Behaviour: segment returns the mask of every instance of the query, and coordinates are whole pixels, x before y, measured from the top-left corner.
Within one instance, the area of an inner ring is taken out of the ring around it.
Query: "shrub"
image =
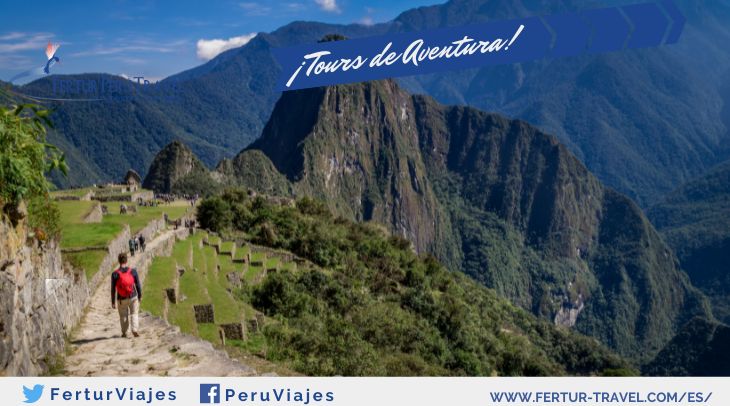
[[[37,105],[29,104],[21,104],[13,106],[0,106],[0,206],[10,217],[13,222],[17,221],[21,214],[17,209],[21,201],[26,200],[28,204],[29,224],[35,231],[36,236],[45,238],[58,236],[58,211],[48,195],[50,185],[45,176],[50,171],[58,169],[65,175],[67,171],[64,154],[54,146],[46,142],[46,127],[52,128],[52,124],[48,117],[50,112]],[[1,89],[0,96],[8,97]]]
[[[217,232],[223,231],[229,228],[232,222],[232,215],[229,204],[226,201],[219,197],[211,197],[203,200],[197,210],[197,220],[202,228],[211,230]]]
[[[45,141],[46,130],[45,125],[52,127],[48,116],[49,112],[35,105],[20,105],[13,107],[0,107],[0,198],[7,203],[16,204],[27,197],[44,195],[49,190],[49,184],[44,175],[54,169],[59,169],[66,174],[66,167],[63,154],[55,147]],[[26,114],[28,110],[33,113]]]
[[[300,199],[295,208],[272,204],[265,198],[242,199],[235,193],[227,193],[218,201],[210,201],[211,212],[227,206],[235,219],[232,233],[255,242],[290,251],[320,266],[299,268],[295,271],[283,270],[269,274],[246,295],[234,293],[274,321],[265,327],[266,357],[273,361],[284,361],[301,373],[315,375],[541,375],[612,373],[627,365],[593,341],[550,325],[498,298],[495,293],[456,273],[449,273],[433,256],[418,256],[407,240],[389,235],[378,227],[335,218],[313,199]]]
[[[60,212],[55,202],[46,194],[31,197],[28,201],[29,225],[34,231],[35,235],[39,240],[43,241],[49,238],[56,238],[60,237]]]

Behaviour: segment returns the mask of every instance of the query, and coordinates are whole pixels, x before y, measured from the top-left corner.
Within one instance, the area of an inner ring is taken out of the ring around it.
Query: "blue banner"
[[[671,0],[559,14],[542,17],[533,17],[417,32],[394,34],[357,39],[319,43],[273,49],[274,55],[283,70],[277,88],[282,91],[403,76],[415,75],[491,65],[516,63],[549,57],[562,57],[648,47],[676,43],[684,27],[685,19]]]

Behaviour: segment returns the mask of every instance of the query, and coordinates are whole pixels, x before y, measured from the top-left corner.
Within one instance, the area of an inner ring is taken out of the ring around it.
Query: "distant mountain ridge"
[[[654,360],[643,368],[642,374],[652,376],[730,376],[730,327],[716,322],[701,318],[695,318],[685,325],[679,333],[657,356]]]
[[[715,315],[723,322],[730,323],[730,161],[718,166],[706,174],[683,185],[667,196],[664,200],[650,208],[647,213],[667,242],[674,250],[679,258],[682,268],[687,271],[694,285],[701,289],[711,299]]]
[[[723,23],[730,18],[730,5],[727,1],[703,2],[684,0],[676,2],[688,19],[680,45],[602,55],[540,61],[400,79],[410,92],[427,93],[447,104],[467,104],[526,120],[558,136],[603,182],[630,196],[645,207],[659,200],[660,196],[730,156],[730,149],[722,147],[730,138],[730,133],[720,116],[730,100],[720,89],[730,58],[726,45],[730,36]],[[231,156],[259,136],[279,95],[274,88],[279,71],[269,48],[317,41],[326,34],[339,33],[351,38],[582,9],[605,5],[628,4],[634,1],[579,2],[566,0],[548,3],[531,0],[453,0],[448,3],[406,11],[391,22],[370,26],[293,22],[271,33],[261,33],[242,48],[230,50],[201,66],[165,79],[180,81],[180,101],[163,105],[142,99],[126,104],[80,106],[68,103],[58,106],[59,133],[50,138],[68,152],[72,166],[79,169],[66,181],[58,179],[58,184],[119,178],[129,166],[143,173],[153,158],[153,153],[174,139],[183,139],[209,167]],[[31,94],[46,79],[22,87]]]
[[[309,196],[325,201],[333,212],[349,219],[378,222],[410,240],[418,251],[433,253],[453,270],[460,270],[535,314],[594,337],[636,362],[647,362],[695,315],[711,318],[705,299],[676,265],[675,257],[633,201],[601,184],[556,138],[545,134],[526,123],[466,107],[441,105],[426,96],[411,96],[391,80],[285,92],[278,102],[260,138],[231,160],[223,160],[205,182],[243,186],[271,194]]]

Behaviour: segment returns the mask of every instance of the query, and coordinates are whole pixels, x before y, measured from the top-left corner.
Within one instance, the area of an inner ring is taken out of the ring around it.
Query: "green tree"
[[[45,175],[56,168],[66,175],[67,171],[64,154],[56,147],[46,142],[46,127],[54,128],[49,118],[50,111],[36,104],[16,104],[11,98],[12,94],[0,89],[0,149],[0,205],[14,222],[18,217],[17,209],[20,202],[25,200],[29,202],[31,219],[31,225],[47,228],[46,232],[57,233],[57,213],[53,204],[49,201],[48,192],[50,185]]]
[[[203,200],[197,210],[197,219],[202,228],[217,232],[218,232],[228,229],[231,225],[233,216],[228,202],[219,197],[213,197]]]
[[[5,202],[17,203],[24,198],[34,195],[45,194],[48,190],[49,185],[44,174],[54,169],[59,169],[66,174],[65,156],[54,146],[46,142],[46,126],[52,128],[52,124],[48,117],[50,112],[37,105],[31,104],[20,104],[13,106],[0,106],[0,196]]]

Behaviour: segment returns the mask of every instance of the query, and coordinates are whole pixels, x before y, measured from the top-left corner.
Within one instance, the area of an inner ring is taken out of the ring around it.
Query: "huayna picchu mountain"
[[[400,83],[415,92],[429,94],[445,104],[464,104],[526,120],[559,137],[601,180],[647,207],[680,184],[703,173],[713,165],[730,158],[723,106],[730,105],[728,93],[721,90],[730,61],[729,32],[730,4],[726,1],[676,0],[676,5],[688,20],[679,43],[670,46],[567,58],[548,58],[522,63],[491,66],[401,78]],[[268,33],[260,33],[245,45],[222,53],[204,64],[166,78],[159,85],[175,89],[175,97],[169,100],[141,95],[125,102],[53,103],[55,131],[49,133],[49,141],[65,150],[71,169],[68,178],[53,178],[58,185],[102,183],[121,178],[129,167],[144,175],[156,151],[176,138],[184,141],[206,165],[212,166],[224,157],[231,157],[259,136],[280,94],[275,87],[281,71],[271,49],[313,43],[328,34],[340,34],[350,38],[460,26],[498,20],[548,15],[637,2],[625,0],[578,1],[574,0],[450,0],[435,5],[410,9],[390,21],[371,25],[355,24],[344,25],[295,21]],[[22,94],[53,98],[55,80],[128,82],[121,78],[103,74],[52,75],[14,89]]]
[[[429,97],[409,95],[392,80],[284,92],[260,138],[231,160],[223,160],[209,179],[224,185],[238,185],[281,195],[312,196],[325,202],[336,214],[355,220],[379,222],[409,239],[417,251],[433,253],[452,269],[463,272],[534,313],[594,337],[639,363],[649,361],[695,314],[710,317],[706,300],[678,267],[675,257],[633,201],[601,184],[555,137],[545,134],[526,123],[466,107],[440,105]]]

